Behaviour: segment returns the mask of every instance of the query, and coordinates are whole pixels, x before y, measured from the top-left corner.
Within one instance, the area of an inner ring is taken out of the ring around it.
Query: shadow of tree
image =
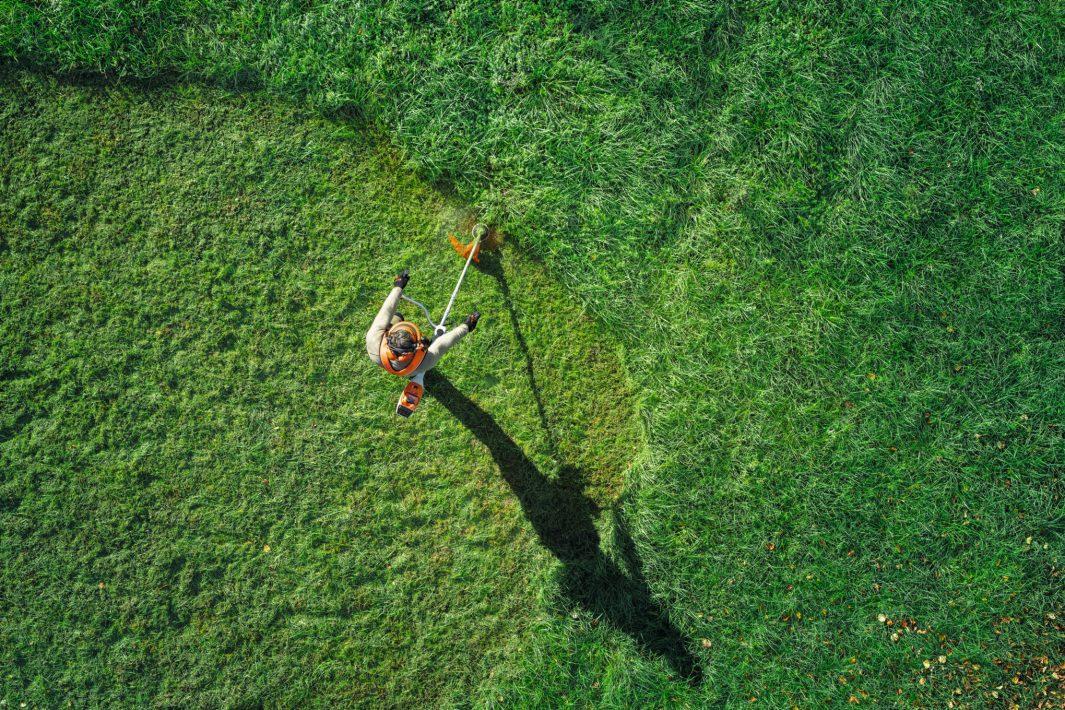
[[[662,607],[654,601],[642,571],[642,566],[622,516],[613,510],[617,544],[625,569],[603,552],[599,534],[594,523],[601,510],[584,492],[586,480],[580,469],[565,465],[555,479],[547,477],[506,433],[494,418],[461,392],[441,373],[433,369],[426,376],[426,393],[439,402],[486,446],[542,543],[563,564],[561,588],[565,596],[630,636],[647,652],[665,658],[679,675],[693,684],[701,683],[702,672],[689,650],[687,640],[671,622]],[[498,258],[493,257],[481,268],[499,280],[519,344],[526,359],[526,367],[540,417],[555,451],[555,446],[525,340],[521,335],[517,317]]]

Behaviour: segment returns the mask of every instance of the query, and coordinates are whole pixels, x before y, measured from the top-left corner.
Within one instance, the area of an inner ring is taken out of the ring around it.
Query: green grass
[[[537,613],[521,642],[487,663],[473,703],[646,705],[744,703],[753,697],[777,706],[843,703],[919,705],[1033,703],[1049,681],[1042,659],[1062,661],[1062,473],[1065,408],[1062,86],[1062,12],[1054,3],[735,3],[458,3],[426,9],[425,3],[70,3],[42,6],[0,2],[0,53],[42,68],[144,78],[161,76],[264,89],[279,98],[328,113],[352,109],[376,122],[424,178],[449,185],[576,292],[618,343],[643,423],[640,450],[626,478],[625,520],[648,587],[704,670],[701,684],[683,683],[611,613]],[[585,401],[593,390],[571,386],[558,391],[562,403]],[[493,431],[482,419],[466,417],[483,434]]]
[[[485,309],[482,327],[444,360],[430,391],[462,416],[480,418],[469,430],[433,398],[408,422],[392,414],[403,381],[385,375],[365,357],[363,334],[399,267],[412,266],[411,292],[442,306],[461,264],[442,234],[467,217],[460,206],[410,175],[378,137],[354,123],[319,120],[250,96],[181,88],[146,91],[68,86],[14,74],[1,87],[5,200],[0,208],[3,384],[0,447],[3,511],[2,695],[7,702],[211,704],[337,700],[411,705],[461,698],[528,637],[530,625],[547,611],[538,598],[558,589],[554,564],[513,498],[561,487],[606,509],[619,495],[621,474],[638,447],[632,403],[615,355],[580,308],[531,261],[506,247],[485,272],[472,274],[457,307]]]

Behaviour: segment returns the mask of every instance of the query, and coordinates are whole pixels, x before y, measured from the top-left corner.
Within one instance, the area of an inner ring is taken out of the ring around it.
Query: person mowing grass
[[[424,377],[454,345],[466,335],[476,329],[480,314],[476,309],[457,327],[438,336],[431,340],[422,336],[416,324],[405,319],[402,313],[397,312],[398,303],[409,280],[409,271],[405,270],[395,278],[393,288],[385,300],[366,334],[367,354],[372,361],[390,373],[410,380],[397,406],[397,412],[403,416],[410,416],[419,402],[424,389]]]

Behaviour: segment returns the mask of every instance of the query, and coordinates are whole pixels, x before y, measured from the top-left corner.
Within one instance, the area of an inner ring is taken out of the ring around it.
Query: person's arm
[[[395,313],[404,288],[409,279],[409,272],[405,270],[395,279],[394,287],[385,300],[366,334],[366,345],[368,357],[376,363],[380,365],[380,349],[381,341],[385,334]]]
[[[425,357],[416,372],[424,373],[436,365],[440,358],[466,335],[476,328],[480,315],[478,311],[468,317],[456,328],[434,339],[428,348]]]

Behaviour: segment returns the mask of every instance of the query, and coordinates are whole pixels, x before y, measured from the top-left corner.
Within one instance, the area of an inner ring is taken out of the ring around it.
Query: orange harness
[[[403,321],[389,328],[382,338],[379,353],[382,367],[389,373],[399,376],[405,376],[414,372],[423,361],[426,353],[426,346],[416,325],[409,322]],[[393,329],[400,329],[408,331],[417,344],[413,352],[397,355],[389,348],[387,336]]]

